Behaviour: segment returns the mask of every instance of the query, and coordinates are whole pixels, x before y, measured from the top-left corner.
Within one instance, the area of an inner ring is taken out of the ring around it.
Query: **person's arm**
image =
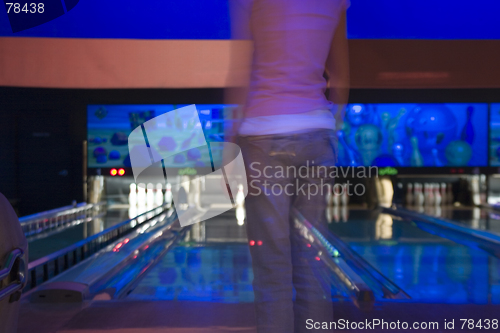
[[[348,46],[347,37],[346,12],[344,9],[343,11],[335,31],[326,65],[326,69],[328,76],[328,99],[336,105],[338,110],[335,114],[337,129],[341,126],[344,118],[345,106],[347,104],[349,92],[349,67]]]

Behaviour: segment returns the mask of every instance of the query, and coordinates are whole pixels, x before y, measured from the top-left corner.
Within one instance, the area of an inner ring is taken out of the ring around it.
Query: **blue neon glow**
[[[230,29],[228,0],[166,1],[147,1],[135,2],[128,0],[80,0],[76,6],[65,14],[40,26],[16,33],[12,33],[6,11],[0,11],[0,36],[39,37],[82,38],[175,39],[230,39]],[[457,1],[447,0],[434,1],[430,0],[407,0],[403,1],[391,0],[353,0],[347,14],[348,18],[348,37],[352,39],[500,39],[500,27],[497,22],[500,9],[500,2],[496,0]]]

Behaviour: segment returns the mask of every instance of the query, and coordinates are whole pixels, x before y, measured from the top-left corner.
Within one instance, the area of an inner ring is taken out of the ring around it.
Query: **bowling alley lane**
[[[201,301],[206,302],[231,303],[253,303],[253,292],[252,285],[253,275],[245,228],[237,223],[233,209],[217,217],[192,226],[185,241],[181,242],[165,255],[138,283],[126,299],[135,300]]]
[[[29,242],[29,260],[30,262],[72,245],[75,243],[129,219],[129,206],[114,205],[108,207],[100,214],[95,216],[89,221],[84,221],[70,225],[61,229],[43,233],[27,238]]]
[[[429,233],[419,228],[416,223],[408,220],[402,220],[376,210],[372,211],[351,209],[346,220],[334,220],[329,225],[329,231],[341,238],[352,249],[381,273],[408,294],[413,302],[459,304],[500,304],[500,260],[480,249],[475,249]],[[472,219],[479,214],[472,209],[454,210],[450,208],[451,218],[460,217],[456,222],[471,225],[478,224]],[[489,221],[488,215],[480,211],[479,215]],[[343,209],[338,206],[331,209]]]
[[[190,301],[239,304],[253,303],[254,299],[252,283],[253,275],[249,245],[245,226],[239,224],[236,217],[238,213],[235,208],[216,217],[192,226],[186,239],[178,244],[171,250],[152,268],[130,288],[130,292],[125,292],[127,300],[144,301],[162,300],[167,301]],[[345,297],[340,286],[333,284],[334,299],[341,299]],[[322,272],[325,280],[331,281],[331,272]],[[252,246],[262,246],[262,243],[254,242]]]

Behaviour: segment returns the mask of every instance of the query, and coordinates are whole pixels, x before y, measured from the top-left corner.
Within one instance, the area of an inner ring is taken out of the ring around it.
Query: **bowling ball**
[[[496,155],[500,160],[500,148],[499,146],[496,150]]]
[[[99,107],[94,113],[94,114],[97,118],[101,120],[106,117],[108,113],[107,109],[103,107]]]
[[[111,160],[115,160],[120,159],[121,155],[117,150],[112,150],[109,154],[109,159]]]
[[[382,134],[380,130],[377,126],[370,124],[360,125],[355,134],[355,141],[357,146],[359,150],[378,150],[382,144],[383,138]]]
[[[129,155],[128,153],[123,162],[123,164],[126,168],[127,167],[131,167],[130,153]]]
[[[185,163],[186,159],[187,158],[183,155],[185,154],[179,153],[174,156],[174,163],[179,164]]]
[[[105,148],[103,147],[99,147],[95,148],[93,152],[93,156],[97,158],[97,157],[102,156],[106,156],[107,154],[107,152]]]
[[[158,146],[161,151],[173,151],[176,149],[177,145],[177,144],[173,137],[169,136],[163,136],[158,143]]]
[[[122,132],[115,132],[112,137],[110,141],[112,144],[117,146],[126,145],[128,144],[128,136],[126,133]]]
[[[399,165],[396,159],[392,156],[387,154],[383,154],[376,157],[372,162],[372,166],[383,167],[395,167],[399,166]]]
[[[106,163],[107,161],[107,156],[105,155],[99,155],[98,157],[97,155],[96,162],[99,163]]]
[[[354,127],[358,126],[372,122],[373,114],[365,105],[361,104],[354,104],[348,106],[346,112],[346,118],[349,123]]]
[[[472,148],[466,141],[457,140],[452,142],[446,147],[445,154],[448,161],[449,165],[454,166],[467,166],[472,156]]]
[[[201,157],[201,153],[199,149],[197,148],[193,148],[187,151],[187,159],[191,161],[195,161],[200,159]]]
[[[455,116],[449,108],[443,105],[421,105],[411,111],[406,120],[406,131],[409,137],[413,136],[417,137],[419,144],[419,149],[423,152],[430,151],[435,148],[442,151],[452,141],[456,139],[458,123]]]
[[[96,136],[92,141],[93,141],[93,143],[97,144],[101,144],[103,141],[100,137]]]

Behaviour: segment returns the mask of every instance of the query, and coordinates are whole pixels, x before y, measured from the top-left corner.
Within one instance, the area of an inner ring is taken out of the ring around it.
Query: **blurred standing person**
[[[322,264],[315,260],[313,250],[305,246],[293,224],[290,208],[295,207],[310,222],[320,229],[324,222],[326,182],[334,182],[327,173],[309,172],[302,178],[298,172],[276,173],[280,170],[292,170],[335,165],[337,146],[336,129],[340,126],[348,93],[348,62],[345,13],[348,3],[344,0],[230,0],[232,29],[233,36],[229,84],[225,102],[243,106],[226,132],[226,141],[236,141],[241,147],[246,166],[249,190],[246,202],[248,238],[262,245],[250,246],[254,275],[254,290],[258,332],[284,333],[310,331],[305,324],[308,319],[318,322],[331,322],[333,318],[330,289],[317,277]],[[320,189],[315,193],[308,191],[314,184]]]

